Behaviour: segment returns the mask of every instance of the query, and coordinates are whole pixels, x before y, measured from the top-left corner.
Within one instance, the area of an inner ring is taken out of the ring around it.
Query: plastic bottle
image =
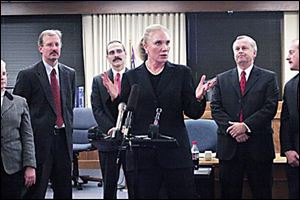
[[[197,145],[198,142],[194,140],[193,139],[192,144],[191,150],[193,163],[194,164],[194,168],[196,171],[199,167],[199,153],[200,153],[198,148]]]

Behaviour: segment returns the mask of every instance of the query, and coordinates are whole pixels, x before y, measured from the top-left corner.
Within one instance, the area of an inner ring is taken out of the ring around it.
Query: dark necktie
[[[242,96],[244,95],[246,86],[246,75],[245,71],[242,71],[241,74],[240,84],[240,88]],[[240,116],[240,122],[243,122],[243,114],[242,109],[241,107]]]
[[[121,80],[120,73],[117,73],[115,76],[115,81],[117,85],[118,89],[118,93],[120,97],[121,91]]]
[[[51,89],[54,100],[56,112],[57,117],[56,122],[56,124],[59,128],[62,127],[63,123],[62,113],[61,104],[60,91],[57,78],[56,77],[56,71],[54,68],[51,72]]]

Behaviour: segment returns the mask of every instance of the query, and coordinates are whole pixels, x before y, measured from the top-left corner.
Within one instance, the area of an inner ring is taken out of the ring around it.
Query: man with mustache
[[[119,176],[120,165],[122,164],[124,170],[125,168],[125,157],[124,152],[121,152],[119,161],[117,164],[118,146],[120,146],[115,143],[111,143],[107,142],[100,146],[99,153],[99,157],[100,163],[104,184],[104,199],[116,199],[117,189],[117,184]],[[116,118],[112,114],[109,109],[107,105],[107,101],[109,100],[110,96],[107,90],[104,86],[102,80],[102,74],[101,74],[94,77],[92,87],[91,102],[94,116],[98,124],[99,128],[101,132],[107,134],[111,134],[116,123]],[[104,72],[114,83],[120,94],[121,90],[121,80],[124,73],[128,70],[125,68],[126,54],[127,56],[124,46],[121,42],[117,40],[113,40],[107,44],[106,53],[106,57],[112,68],[105,72]],[[130,181],[127,177],[126,171],[125,175],[127,183],[129,198],[132,198],[131,192]]]
[[[73,110],[75,101],[75,70],[65,65],[57,62],[61,55],[62,41],[61,43],[62,33],[58,30],[45,30],[40,35],[38,41],[38,49],[41,54],[42,60],[33,66],[19,72],[13,94],[17,94],[26,98],[29,106],[34,137],[37,164],[36,177],[36,184],[30,188],[25,198],[34,199],[44,199],[50,178],[54,194],[53,199],[72,199],[72,182],[71,178],[72,162],[72,136]]]
[[[279,89],[276,74],[268,70],[260,68],[253,63],[257,55],[257,46],[255,41],[250,36],[242,35],[237,37],[232,46],[236,67],[221,74],[217,75],[217,83],[213,92],[211,104],[212,116],[218,125],[218,133],[217,156],[219,160],[221,191],[221,198],[230,199],[241,199],[243,185],[244,173],[246,173],[251,190],[255,199],[272,199],[272,166],[275,156],[273,140],[272,120],[277,112],[277,108],[279,95]]]

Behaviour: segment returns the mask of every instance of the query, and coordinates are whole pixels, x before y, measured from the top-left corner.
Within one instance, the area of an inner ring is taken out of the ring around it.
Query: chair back
[[[89,139],[88,138],[88,129],[92,127],[97,126],[97,123],[93,115],[92,108],[88,108],[86,107],[84,108],[74,108],[73,111],[73,144],[85,144],[90,143]]]
[[[210,150],[214,152],[216,151],[217,143],[217,125],[214,120],[206,119],[199,119],[195,120],[191,119],[186,119],[185,122],[186,127],[188,132],[190,143],[194,140],[198,142],[197,146],[198,146],[200,152],[203,152],[207,150]]]

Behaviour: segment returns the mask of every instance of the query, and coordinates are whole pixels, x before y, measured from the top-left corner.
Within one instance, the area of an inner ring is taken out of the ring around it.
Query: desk
[[[288,197],[288,190],[287,181],[285,173],[285,167],[286,159],[285,157],[281,157],[279,153],[276,153],[276,157],[273,161],[273,179],[272,194],[272,198],[275,199],[287,199]],[[214,172],[213,171],[214,177],[214,185],[213,189],[214,193],[214,197],[217,199],[221,198],[220,197],[221,192],[219,180],[219,166],[218,168],[219,161],[217,158],[213,158],[210,160],[205,160],[204,158],[200,158],[199,163],[200,167],[211,167],[211,168]],[[249,187],[247,178],[244,179],[243,192],[243,198],[252,198],[251,192]],[[204,195],[206,195],[205,193],[204,191]]]
[[[199,164],[200,166],[202,165],[206,166],[207,165],[218,165],[219,163],[219,162],[218,158],[214,158],[216,157],[212,158],[211,160],[205,160],[204,158],[200,158],[199,160]],[[274,164],[283,164],[287,162],[286,157],[282,157],[281,158],[280,153],[276,153],[276,156],[274,160],[273,161]]]

